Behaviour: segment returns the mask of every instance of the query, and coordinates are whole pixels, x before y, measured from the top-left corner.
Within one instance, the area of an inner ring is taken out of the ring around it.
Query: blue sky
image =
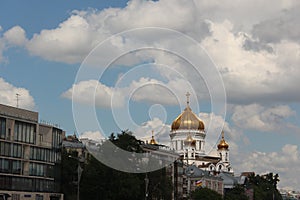
[[[100,132],[107,135],[126,127],[135,132],[137,137],[147,139],[154,130],[159,141],[167,143],[170,124],[185,106],[187,90],[191,93],[191,106],[209,128],[210,138],[207,143],[212,145],[217,141],[221,129],[225,130],[232,154],[231,159],[237,171],[253,170],[259,173],[271,171],[282,174],[280,186],[299,190],[299,177],[295,179],[295,174],[299,174],[300,108],[299,104],[300,48],[299,2],[295,0],[279,1],[262,0],[224,3],[201,1],[173,1],[169,0],[151,1],[135,0],[129,1],[93,0],[78,1],[11,1],[0,1],[0,103],[16,106],[15,94],[20,93],[20,107],[40,112],[40,119],[60,125],[70,135],[75,131],[87,137],[100,137]],[[79,121],[85,124],[77,130],[73,118],[72,95],[75,108],[87,110],[95,107],[97,119],[90,119],[90,114],[80,113]],[[212,103],[212,92],[216,90],[219,98],[216,104]],[[107,58],[111,56],[116,59],[106,66]],[[226,101],[221,101],[223,92],[226,96]],[[101,130],[94,122],[100,122]],[[83,74],[84,79],[75,79]],[[213,74],[207,69],[215,69]],[[125,117],[128,110],[130,117]],[[295,166],[292,171],[289,166]],[[100,71],[104,72],[100,77]]]

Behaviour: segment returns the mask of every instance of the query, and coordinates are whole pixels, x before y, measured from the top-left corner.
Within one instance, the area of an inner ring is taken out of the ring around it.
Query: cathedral
[[[189,103],[189,93],[187,93],[187,100],[186,107],[183,111],[173,122],[171,126],[170,136],[171,142],[171,148],[175,150],[179,154],[181,159],[185,164],[190,165],[194,165],[203,170],[207,171],[211,174],[216,175],[222,172],[233,174],[233,170],[230,163],[229,156],[229,145],[225,140],[224,131],[222,131],[222,137],[220,141],[214,154],[206,154],[205,149],[204,151],[206,133],[205,129],[205,125],[203,121],[194,113],[190,107]]]

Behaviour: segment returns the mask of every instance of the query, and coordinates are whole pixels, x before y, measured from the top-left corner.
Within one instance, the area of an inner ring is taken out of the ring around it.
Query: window
[[[0,137],[1,139],[5,139],[6,133],[6,119],[4,118],[0,118]]]
[[[15,121],[14,132],[14,140],[17,141],[34,144],[35,142],[35,124],[32,124],[23,122]]]
[[[21,162],[19,161],[12,161],[12,173],[15,174],[21,174]]]
[[[59,148],[61,144],[62,138],[62,131],[59,129],[53,128],[52,137],[53,135],[52,139],[53,137],[52,143],[52,147],[57,148]]]
[[[0,155],[3,156],[11,156],[11,151],[10,146],[11,148],[10,143],[4,142],[0,142]]]
[[[21,158],[22,154],[22,146],[19,144],[12,144],[12,157]]]
[[[9,173],[10,169],[9,168],[9,160],[5,159],[0,159],[0,172],[7,173]]]
[[[30,163],[29,168],[29,175],[32,176],[48,177],[53,178],[54,176],[53,166],[44,164],[34,163]]]

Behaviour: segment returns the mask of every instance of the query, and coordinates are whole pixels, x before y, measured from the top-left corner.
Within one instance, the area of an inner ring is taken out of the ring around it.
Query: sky
[[[225,137],[230,146],[231,162],[236,173],[244,171],[254,171],[260,174],[270,172],[279,173],[280,179],[279,187],[300,191],[300,157],[299,152],[300,130],[300,95],[299,91],[300,63],[300,2],[296,0],[234,0],[230,1],[204,0],[164,0],[154,1],[134,0],[68,1],[64,0],[46,1],[28,0],[0,1],[0,103],[13,106],[17,105],[16,94],[20,94],[18,101],[19,107],[39,112],[40,121],[57,124],[69,134],[77,133],[82,137],[97,139],[129,128],[140,139],[148,140],[153,129],[159,143],[168,144],[169,139],[170,125],[186,106],[186,92],[190,93],[190,104],[193,110],[206,124],[208,152],[217,143],[222,130],[225,130]]]

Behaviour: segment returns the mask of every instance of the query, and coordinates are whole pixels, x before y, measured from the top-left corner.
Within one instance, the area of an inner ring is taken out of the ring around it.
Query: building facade
[[[229,146],[225,140],[224,132],[222,132],[222,138],[217,146],[216,154],[206,154],[205,149],[204,151],[206,133],[205,130],[205,125],[203,121],[194,113],[190,107],[189,102],[189,93],[187,93],[187,106],[183,111],[173,122],[171,126],[171,130],[170,134],[171,144],[172,148],[178,153],[185,164],[190,165],[194,165],[198,167],[215,175],[221,172],[227,172],[233,174],[233,169],[230,163],[229,156]]]
[[[64,195],[60,193],[60,172],[61,150],[62,139],[65,133],[62,129],[51,125],[38,123],[38,113],[31,111],[4,105],[0,104],[0,192],[11,196],[12,200],[62,200]]]

